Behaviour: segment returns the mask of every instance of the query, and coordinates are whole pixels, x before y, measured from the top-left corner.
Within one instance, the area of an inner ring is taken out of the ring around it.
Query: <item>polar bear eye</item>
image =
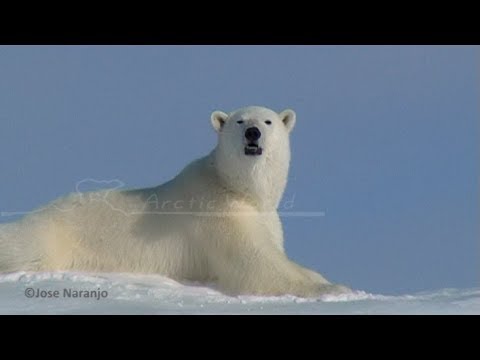
[[[271,125],[273,123],[269,120],[267,120],[264,122],[268,125]]]
[[[242,120],[237,121],[238,124],[241,124],[245,122]]]

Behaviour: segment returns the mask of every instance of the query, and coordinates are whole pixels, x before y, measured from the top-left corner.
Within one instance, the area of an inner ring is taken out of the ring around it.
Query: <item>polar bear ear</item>
[[[279,117],[282,122],[285,126],[288,132],[290,132],[293,128],[295,124],[296,120],[296,115],[294,111],[290,109],[289,109],[282,111],[279,115]]]
[[[225,113],[221,111],[214,111],[211,116],[211,122],[215,130],[218,132],[221,130],[225,123],[228,117],[229,116]]]

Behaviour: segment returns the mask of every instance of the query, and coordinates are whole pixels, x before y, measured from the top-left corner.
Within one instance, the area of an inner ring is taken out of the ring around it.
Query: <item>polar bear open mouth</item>
[[[253,156],[257,155],[261,155],[263,150],[258,144],[252,143],[245,146],[244,152],[245,150],[245,155],[253,155]]]

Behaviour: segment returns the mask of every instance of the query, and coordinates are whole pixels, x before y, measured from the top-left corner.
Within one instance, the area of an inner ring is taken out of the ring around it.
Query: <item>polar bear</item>
[[[248,294],[272,296],[290,294],[305,297],[312,297],[327,293],[348,291],[346,287],[331,284],[321,275],[289,260],[285,253],[282,226],[277,209],[286,185],[290,159],[289,134],[297,121],[294,111],[286,110],[279,113],[263,107],[251,106],[228,113],[214,111],[211,116],[211,123],[218,134],[218,144],[210,154],[189,164],[175,178],[160,186],[147,189],[99,192],[92,194],[75,193],[55,201],[41,211],[30,214],[18,222],[5,225],[0,229],[0,271],[16,271],[20,270],[41,271],[68,270],[96,272],[132,272],[161,274],[176,280],[212,284],[225,293],[232,295]]]

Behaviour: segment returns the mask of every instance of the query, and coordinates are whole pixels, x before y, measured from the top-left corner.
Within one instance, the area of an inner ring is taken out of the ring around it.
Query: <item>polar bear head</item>
[[[291,110],[287,110],[283,111],[279,114],[267,108],[256,106],[252,106],[237,110],[229,114],[219,111],[214,111],[211,117],[211,121],[214,128],[219,134],[219,146],[224,146],[228,147],[228,151],[232,151],[241,158],[254,158],[259,156],[271,154],[280,149],[288,148],[288,133],[293,129],[296,119],[295,113]]]
[[[279,113],[264,107],[251,106],[228,113],[220,111],[214,111],[211,116],[211,122],[218,135],[218,143],[215,153],[216,169],[232,190],[255,196],[258,200],[277,206],[286,184],[290,157],[289,135],[295,124],[296,116],[293,110],[285,110]]]

